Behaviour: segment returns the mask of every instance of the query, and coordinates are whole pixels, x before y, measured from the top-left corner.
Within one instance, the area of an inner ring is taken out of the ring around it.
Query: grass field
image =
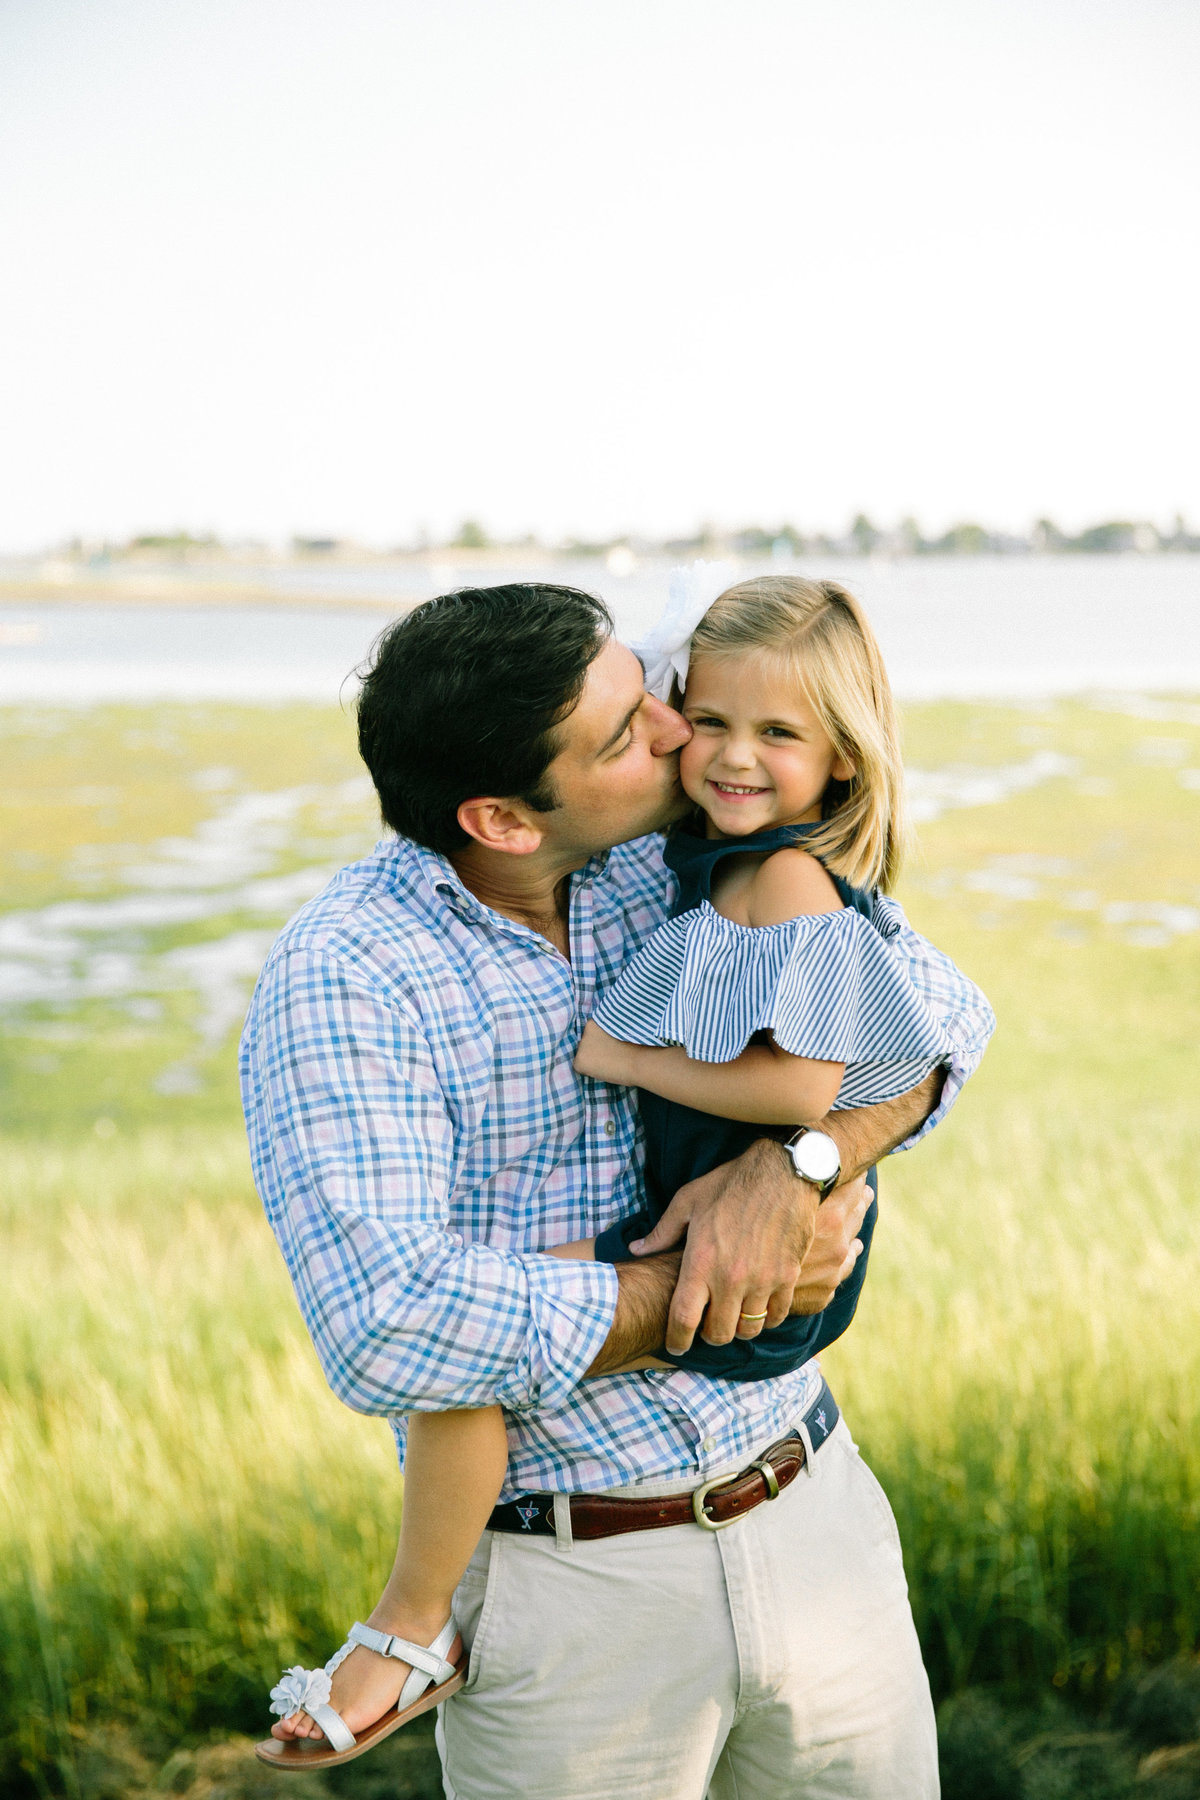
[[[347,717],[330,710],[178,707],[0,714],[4,909],[0,916],[0,1214],[0,1794],[65,1793],[86,1800],[163,1791],[203,1796],[275,1793],[232,1739],[261,1729],[265,1693],[284,1662],[322,1660],[369,1601],[389,1558],[402,1495],[386,1426],[347,1413],[326,1392],[250,1183],[233,1081],[232,1045],[252,974],[281,919],[375,834]],[[1026,709],[944,704],[908,710],[907,739],[922,827],[902,893],[913,919],[983,984],[1001,1020],[988,1060],[944,1133],[888,1168],[872,1275],[853,1332],[826,1358],[830,1380],[897,1509],[923,1644],[944,1715],[948,1799],[1133,1794],[1161,1800],[1200,1792],[1200,1699],[1192,1657],[1200,1637],[1200,1222],[1195,1045],[1200,991],[1200,706],[1183,700],[1120,709],[1081,702]],[[428,1738],[419,1735],[304,1793],[437,1794]]]

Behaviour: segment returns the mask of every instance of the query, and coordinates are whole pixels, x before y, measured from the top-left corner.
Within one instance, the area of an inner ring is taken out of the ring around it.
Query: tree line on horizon
[[[996,530],[974,521],[959,521],[943,533],[927,536],[912,516],[886,527],[859,511],[843,532],[803,531],[786,521],[775,526],[749,525],[731,531],[703,523],[689,536],[658,538],[633,532],[611,537],[542,540],[532,533],[516,538],[491,535],[478,519],[467,518],[452,537],[438,539],[422,533],[416,541],[396,544],[384,552],[335,535],[294,535],[290,541],[291,554],[302,557],[366,554],[419,555],[437,551],[546,550],[571,557],[672,557],[773,556],[781,560],[804,556],[896,556],[1066,554],[1147,554],[1200,552],[1200,537],[1178,513],[1166,531],[1149,520],[1105,520],[1072,535],[1048,518],[1038,518],[1026,533]],[[266,551],[268,546],[243,540],[231,544],[213,533],[197,534],[182,530],[139,534],[121,543],[72,540],[62,548],[70,556],[94,562],[130,554],[189,555],[230,551]]]
[[[808,555],[930,555],[1200,552],[1200,534],[1191,532],[1179,514],[1166,532],[1147,520],[1113,520],[1097,523],[1072,536],[1047,517],[1038,519],[1026,534],[997,531],[973,521],[961,521],[940,534],[926,537],[915,519],[907,516],[894,526],[882,526],[860,511],[843,533],[803,532],[787,522],[775,528],[751,526],[726,533],[703,525],[692,536],[645,544],[644,549],[668,554],[699,555],[726,553],[788,557]],[[607,542],[568,541],[561,547],[576,554],[605,554],[624,545],[640,553],[643,541],[625,537]],[[459,547],[488,547],[488,541],[476,523],[466,522],[456,542]]]

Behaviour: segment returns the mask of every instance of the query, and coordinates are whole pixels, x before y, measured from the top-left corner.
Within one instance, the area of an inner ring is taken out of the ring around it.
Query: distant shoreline
[[[199,607],[227,608],[339,609],[393,612],[400,606],[415,604],[413,597],[396,594],[365,595],[333,590],[293,590],[253,583],[210,583],[194,580],[147,580],[142,576],[135,580],[108,579],[67,583],[0,579],[0,605],[44,606],[49,605],[167,608]]]
[[[601,555],[552,555],[541,547],[497,546],[385,559],[336,557],[257,565],[240,578],[234,569],[184,573],[177,564],[130,559],[101,574],[67,562],[42,562],[25,571],[10,565],[0,576],[0,606],[327,610],[395,614],[431,595],[470,583],[520,579],[561,579],[568,570],[576,584],[603,592],[625,588],[631,575],[654,579],[691,557],[642,556],[616,567]],[[1066,551],[924,555],[807,553],[791,560],[743,554],[733,559],[745,575],[790,570],[842,575],[852,582],[868,571],[958,567],[966,571],[997,564],[1100,568],[1184,563],[1200,569],[1200,555],[1187,552],[1125,552]],[[373,589],[351,584],[357,578],[371,582]],[[268,568],[275,579],[263,579]]]

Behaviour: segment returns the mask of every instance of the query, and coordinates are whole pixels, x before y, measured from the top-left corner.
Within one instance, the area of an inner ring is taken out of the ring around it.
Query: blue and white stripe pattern
[[[528,1490],[598,1490],[639,1479],[687,1482],[737,1465],[801,1416],[820,1387],[815,1364],[773,1381],[730,1384],[675,1370],[580,1380],[604,1342],[614,1313],[618,1280],[613,1266],[544,1256],[547,1245],[592,1235],[640,1206],[640,1136],[633,1092],[576,1076],[571,1063],[585,1017],[666,916],[674,892],[657,837],[626,845],[590,863],[571,880],[570,964],[540,936],[479,903],[443,857],[401,839],[341,872],[282,932],[259,979],[242,1039],[241,1078],[255,1178],[332,1390],[357,1411],[389,1418],[402,1449],[404,1413],[502,1402],[508,1411],[511,1456],[505,1498]],[[976,991],[957,976],[963,1042],[979,1037]],[[936,981],[958,973],[913,933],[914,957],[929,956]]]
[[[956,1059],[950,1028],[969,993],[976,1013],[987,1006],[979,992],[910,930],[897,903],[877,895],[870,920],[851,908],[795,918],[772,926],[750,928],[727,919],[706,901],[662,925],[599,1003],[594,1018],[610,1035],[633,1044],[683,1046],[691,1059],[719,1065],[736,1059],[757,1031],[769,1030],[780,1047],[791,1054],[847,1065],[835,1109],[860,1107],[899,1097],[940,1063],[952,1069]]]

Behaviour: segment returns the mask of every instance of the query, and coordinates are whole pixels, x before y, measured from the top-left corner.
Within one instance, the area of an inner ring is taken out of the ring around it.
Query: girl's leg
[[[365,1622],[375,1628],[426,1646],[437,1636],[451,1613],[451,1600],[501,1491],[507,1460],[507,1439],[500,1407],[475,1410],[414,1414],[409,1419],[401,1532],[393,1570],[383,1594]],[[408,1665],[357,1645],[332,1676],[331,1704],[356,1735],[394,1706],[410,1671]],[[273,1735],[282,1739],[323,1736],[318,1725],[301,1712],[273,1727]]]

